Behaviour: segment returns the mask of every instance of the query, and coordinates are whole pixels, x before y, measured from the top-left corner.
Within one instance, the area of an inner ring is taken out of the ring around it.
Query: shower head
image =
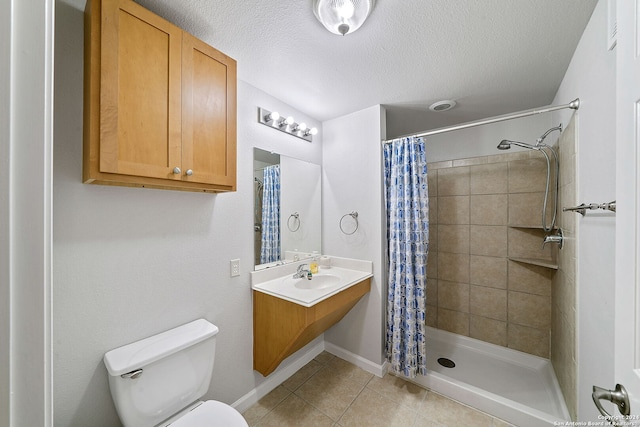
[[[518,146],[524,148],[536,150],[540,150],[539,149],[538,147],[522,142],[509,140],[504,139],[506,140],[503,140],[498,144],[497,149],[501,150],[505,150],[510,149],[512,145]]]
[[[560,123],[560,125],[556,127],[551,128],[545,132],[542,136],[537,139],[537,141],[536,146],[542,144],[542,143],[547,136],[552,132],[554,131],[558,131],[562,132],[562,123]]]
[[[551,147],[543,143],[543,140],[552,132],[556,130],[562,131],[562,125],[559,126],[552,128],[543,134],[537,141],[536,145],[533,145],[522,142],[510,140],[503,140],[498,144],[497,149],[502,150],[510,149],[512,145],[518,146],[524,148],[537,151],[543,154],[546,160],[547,168],[546,184],[545,191],[542,214],[542,229],[547,232],[552,230],[554,228],[556,220],[556,213],[558,201],[558,192],[559,160],[557,152]],[[553,211],[553,217],[550,225],[547,225],[547,200],[549,193],[551,170],[551,162],[549,156],[545,150],[546,147],[553,155],[555,159],[555,201]]]
[[[511,145],[513,145],[528,149],[536,150],[540,151],[544,147],[549,147],[545,144],[543,144],[544,139],[553,131],[562,131],[562,123],[559,126],[551,128],[545,132],[542,136],[538,138],[535,145],[528,144],[523,142],[508,140],[503,140],[498,144],[497,149],[502,150],[506,150],[511,148]]]
[[[498,144],[497,149],[502,150],[506,150],[511,148],[511,146],[510,141],[506,140],[503,140]]]

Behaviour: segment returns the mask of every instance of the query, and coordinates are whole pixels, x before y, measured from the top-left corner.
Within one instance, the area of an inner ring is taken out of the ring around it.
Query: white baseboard
[[[277,370],[268,376],[265,381],[260,384],[255,388],[240,398],[235,402],[230,405],[242,413],[288,379],[292,375],[308,363],[325,350],[325,341],[321,341],[309,348],[294,361],[287,366]]]
[[[388,364],[386,360],[380,365],[338,346],[325,341],[324,346],[326,351],[334,355],[359,367],[364,370],[373,374],[379,377],[383,377],[388,371]]]

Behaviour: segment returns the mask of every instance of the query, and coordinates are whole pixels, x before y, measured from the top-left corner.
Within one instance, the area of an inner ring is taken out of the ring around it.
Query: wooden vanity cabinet
[[[91,183],[213,192],[234,191],[236,187],[236,61],[130,0],[88,0],[85,12],[85,87],[84,182]]]
[[[279,365],[285,359],[303,347],[339,321],[348,313],[363,296],[370,292],[371,284],[371,278],[369,277],[310,307],[301,305],[273,295],[267,294],[257,290],[253,290],[253,359],[254,369],[264,376],[271,374]]]

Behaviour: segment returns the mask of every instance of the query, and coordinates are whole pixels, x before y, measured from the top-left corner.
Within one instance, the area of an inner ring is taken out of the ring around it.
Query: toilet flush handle
[[[142,375],[143,371],[143,369],[138,369],[121,375],[121,378],[127,379],[136,379]]]

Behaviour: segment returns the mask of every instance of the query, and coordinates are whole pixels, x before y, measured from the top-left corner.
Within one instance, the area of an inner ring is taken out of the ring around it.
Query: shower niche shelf
[[[558,265],[555,261],[540,259],[528,258],[508,257],[509,260],[521,263],[539,266],[550,269],[554,270],[558,270]]]
[[[536,225],[516,224],[509,224],[508,227],[513,228],[526,229],[530,229],[543,230],[543,229],[542,225]],[[558,228],[555,226],[552,228],[555,230]]]
[[[553,270],[558,270],[557,255],[557,249],[552,247],[550,253],[539,252],[535,250],[519,250],[512,253],[510,249],[508,258],[511,261],[538,266]],[[538,237],[540,244],[546,234],[555,232],[545,232],[542,225],[520,224],[508,224],[509,229],[519,230],[525,234],[534,238],[533,242],[529,239],[528,245],[538,244]],[[555,226],[553,230],[558,230]],[[539,253],[540,257],[535,256]]]

